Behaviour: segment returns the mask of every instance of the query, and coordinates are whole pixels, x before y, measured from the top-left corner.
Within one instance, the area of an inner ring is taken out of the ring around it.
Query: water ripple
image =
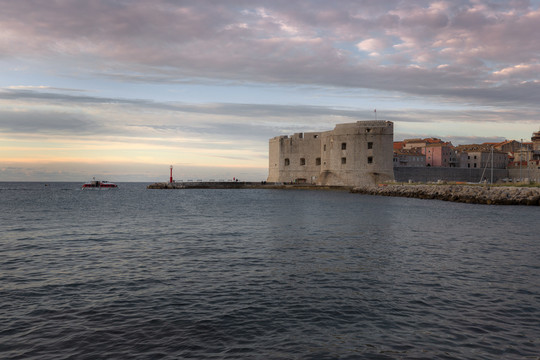
[[[527,220],[540,216],[539,209],[477,206],[410,199],[377,198],[337,192],[281,191],[148,191],[138,184],[123,184],[119,191],[103,193],[77,191],[78,184],[51,184],[45,192],[37,185],[0,184],[3,200],[0,205],[0,357],[4,359],[175,359],[179,358],[208,359],[260,358],[265,359],[538,359],[540,348],[540,250],[536,238],[540,229]]]

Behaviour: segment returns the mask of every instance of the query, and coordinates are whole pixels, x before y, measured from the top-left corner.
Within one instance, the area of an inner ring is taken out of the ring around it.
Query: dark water
[[[79,191],[79,184],[0,183],[0,358],[5,359],[240,359],[540,359],[540,208],[530,207],[472,205],[426,200],[366,196],[344,192],[257,190],[146,190],[144,184],[121,184],[118,191]]]

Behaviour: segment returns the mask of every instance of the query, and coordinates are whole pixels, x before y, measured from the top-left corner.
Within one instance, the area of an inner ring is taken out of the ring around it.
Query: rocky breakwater
[[[448,201],[481,204],[506,205],[540,205],[540,188],[536,187],[515,187],[493,186],[459,185],[388,185],[373,186],[357,187],[350,191],[356,193],[375,195],[403,197],[410,197],[424,199],[434,199]]]

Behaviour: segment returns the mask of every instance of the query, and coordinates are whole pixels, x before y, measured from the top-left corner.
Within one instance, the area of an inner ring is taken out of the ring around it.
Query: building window
[[[341,144],[341,148],[342,150],[346,150],[347,145],[345,142]]]
[[[374,148],[373,147],[373,142],[368,142],[367,144],[367,148],[370,149]]]
[[[476,168],[477,167],[477,163],[474,163],[474,168]]]
[[[316,139],[320,136],[317,134],[315,134],[314,137]]]
[[[290,160],[287,158],[285,158],[284,162],[285,166],[289,166],[290,164]]]
[[[347,158],[343,157],[341,159],[341,164],[346,164],[346,159]]]
[[[316,158],[316,165],[320,166],[321,164],[321,158]]]
[[[323,147],[323,151],[326,151],[326,144],[324,144]]]
[[[306,161],[305,162],[305,158],[301,158],[300,161],[300,165],[305,165]]]
[[[372,164],[373,162],[373,157],[371,156],[370,155],[367,159],[368,164]]]

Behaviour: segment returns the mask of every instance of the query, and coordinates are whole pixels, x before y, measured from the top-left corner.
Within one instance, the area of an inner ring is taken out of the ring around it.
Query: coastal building
[[[307,183],[325,186],[351,186],[370,185],[393,179],[393,123],[388,121],[359,121],[355,123],[338,124],[332,131],[297,133],[290,136],[284,135],[275,137],[269,140],[269,169],[268,182],[287,183]]]
[[[419,148],[414,148],[412,149],[400,149],[394,150],[393,164],[394,167],[426,167],[426,158],[425,154],[423,154]]]
[[[492,146],[475,144],[469,145],[461,145],[456,147],[456,151],[460,153],[467,153],[466,163],[461,165],[462,167],[473,168],[491,168],[493,164],[493,169],[506,169],[508,162],[508,155],[504,152],[499,150],[495,150]]]
[[[459,162],[458,155],[451,142],[445,142],[438,138],[425,138],[423,139],[407,139],[401,142],[394,143],[394,150],[415,150],[420,152],[425,155],[425,161],[424,166],[431,167],[459,167]]]
[[[536,132],[534,132],[531,138],[532,143],[531,158],[529,162],[528,167],[532,169],[536,169],[540,170],[540,131]]]
[[[425,147],[429,145],[436,144],[444,143],[441,139],[437,138],[425,138],[423,139],[417,138],[413,139],[407,139],[403,141],[403,149],[411,149],[416,148],[425,149]]]
[[[534,132],[532,138],[531,136],[531,140],[533,144],[533,150],[538,151],[540,151],[540,131],[536,131],[538,132]]]
[[[518,141],[514,140],[505,140],[505,141],[497,143],[483,143],[483,145],[488,145],[492,146],[496,149],[505,152],[509,154],[512,154],[519,151],[523,146],[521,145],[523,144]]]
[[[449,142],[440,142],[436,143],[427,144],[423,151],[426,156],[426,166],[433,167],[459,167],[458,157],[453,145]]]

